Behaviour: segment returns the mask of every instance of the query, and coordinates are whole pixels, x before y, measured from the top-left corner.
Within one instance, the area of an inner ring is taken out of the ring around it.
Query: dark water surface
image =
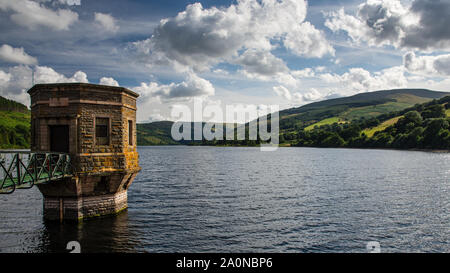
[[[0,195],[0,252],[65,252],[67,241],[80,241],[82,252],[365,252],[367,241],[379,241],[383,252],[450,252],[450,154],[404,151],[341,149],[281,148],[274,152],[262,152],[257,148],[159,146],[161,147],[139,147],[141,171],[129,190],[129,210],[117,216],[87,221],[79,225],[43,223],[42,214],[42,197],[37,188],[17,191],[11,195]]]

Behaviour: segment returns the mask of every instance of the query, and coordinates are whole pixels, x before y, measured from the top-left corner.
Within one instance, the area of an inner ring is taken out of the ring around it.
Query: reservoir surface
[[[152,146],[138,148],[142,169],[128,191],[128,210],[116,216],[85,221],[79,224],[44,223],[42,212],[42,196],[37,187],[27,190],[18,190],[10,195],[0,195],[0,252],[68,252],[65,247],[69,241],[78,241],[83,252],[366,252],[366,244],[371,241],[379,241],[382,252],[450,252],[450,154],[412,151],[341,149],[281,148],[273,152],[261,152],[259,148],[241,147]]]

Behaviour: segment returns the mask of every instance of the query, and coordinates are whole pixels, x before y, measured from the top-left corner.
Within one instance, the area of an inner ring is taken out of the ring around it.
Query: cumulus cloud
[[[0,71],[0,88],[2,88],[6,87],[9,83],[11,78],[11,74],[5,72],[1,70]]]
[[[370,45],[381,46],[386,45],[390,45],[400,48],[407,48],[421,50],[446,49],[450,49],[450,30],[448,26],[450,23],[450,1],[420,0],[414,0],[411,5],[407,6],[398,0],[369,0],[359,6],[356,15],[349,15],[345,13],[344,9],[329,14],[325,24],[329,28],[333,31],[343,30],[356,42],[366,42]]]
[[[104,85],[115,86],[119,86],[119,84],[114,78],[108,77],[102,77],[100,80],[99,84]]]
[[[90,82],[88,81],[86,73],[82,71],[79,71],[75,72],[73,76],[69,78],[62,74],[57,72],[53,69],[49,67],[43,66],[37,66],[35,70],[35,82],[36,84],[41,83],[54,83],[77,82],[86,83]]]
[[[235,63],[241,65],[247,73],[260,75],[267,76],[272,76],[280,73],[284,73],[290,71],[284,62],[284,61],[274,56],[274,55],[267,51],[247,50],[235,60]]]
[[[166,118],[162,115],[159,113],[154,113],[149,115],[147,121],[145,122],[154,122],[159,121],[168,120],[168,118]]]
[[[297,92],[291,93],[286,87],[282,86],[276,86],[274,87],[273,88],[274,92],[279,96],[296,104],[299,104],[307,102],[316,101],[324,98],[325,96],[321,94],[318,90],[314,88],[310,88],[308,92]]]
[[[81,0],[58,0],[59,3],[64,4],[71,6],[77,5],[77,6],[81,5]]]
[[[352,68],[347,72],[341,75],[326,73],[320,75],[319,77],[326,82],[329,83],[339,84],[342,89],[341,95],[349,95],[354,93],[396,88],[405,88],[407,85],[407,80],[404,74],[404,66],[397,66],[395,67],[389,68],[378,72],[372,73],[362,68]]]
[[[199,77],[193,73],[189,73],[186,80],[180,83],[173,83],[166,85],[161,85],[152,81],[148,84],[142,82],[140,86],[131,88],[140,94],[144,99],[149,99],[155,97],[165,100],[178,99],[187,99],[193,97],[207,96],[211,96],[215,94],[215,90],[213,86],[209,81]]]
[[[311,88],[310,91],[302,95],[303,100],[306,101],[316,101],[321,99],[324,98],[324,94],[323,96],[317,89],[313,88]]]
[[[284,43],[285,47],[290,50],[295,54],[299,56],[315,57],[319,58],[325,55],[329,54],[334,55],[335,51],[333,47],[327,42],[323,34],[312,25],[308,21],[301,24],[292,26],[293,30],[287,33]]]
[[[11,20],[20,25],[34,30],[38,26],[43,26],[58,30],[66,30],[74,23],[78,20],[78,14],[68,9],[61,9],[53,10],[40,3],[28,0],[0,0],[0,10],[7,12],[13,12],[10,16]]]
[[[274,85],[273,90],[277,95],[286,99],[287,100],[291,100],[292,98],[290,91],[285,87],[283,86],[275,86]]]
[[[283,60],[274,56],[273,54],[268,51],[262,51],[250,49],[246,51],[234,60],[233,63],[240,65],[243,68],[240,71],[242,74],[251,79],[257,79],[265,81],[274,81],[292,86],[297,86],[297,81],[291,74],[289,69]]]
[[[0,70],[0,95],[25,103],[28,103],[29,99],[28,94],[25,92],[32,87],[32,78],[33,70],[31,67],[24,65],[20,65],[9,68],[7,71]],[[73,76],[69,77],[57,72],[52,68],[44,66],[36,66],[34,70],[34,81],[36,84],[41,83],[52,83],[75,82],[83,82],[87,83],[88,81],[86,73],[78,70]]]
[[[184,11],[179,13],[176,17],[163,19],[150,38],[133,43],[133,47],[140,59],[152,64],[170,64],[181,70],[187,67],[199,71],[207,70],[213,65],[223,61],[229,61],[238,56],[241,51],[256,50],[251,52],[271,51],[276,45],[274,43],[280,44],[295,54],[305,57],[321,57],[327,54],[333,54],[334,50],[325,39],[323,33],[307,22],[304,22],[307,8],[306,0],[268,0],[264,1],[248,0],[241,0],[225,8],[219,8],[213,7],[206,9],[199,3],[188,5]]]
[[[5,62],[22,64],[29,65],[35,64],[37,63],[37,59],[36,58],[29,55],[25,52],[23,48],[14,48],[9,45],[5,44],[0,47],[0,60],[4,61]]]
[[[81,5],[81,0],[33,0],[36,2],[51,2],[53,6],[58,5],[64,5],[73,6],[77,6]]]
[[[109,14],[100,13],[96,12],[95,15],[95,22],[100,26],[107,31],[112,32],[116,32],[119,28],[116,24],[116,19],[112,16]]]
[[[298,70],[291,71],[291,74],[296,77],[301,78],[308,78],[315,77],[315,73],[313,69],[311,68],[304,68],[306,69]]]
[[[408,72],[419,75],[433,77],[446,76],[450,76],[450,54],[441,55],[435,56],[418,56],[413,52],[409,52],[404,55],[403,61],[404,65]]]

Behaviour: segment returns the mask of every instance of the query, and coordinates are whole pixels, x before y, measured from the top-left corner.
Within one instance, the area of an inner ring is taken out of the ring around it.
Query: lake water
[[[65,252],[67,242],[75,240],[80,242],[82,252],[366,252],[367,241],[379,241],[382,252],[450,252],[450,154],[407,151],[340,149],[281,148],[274,152],[261,152],[259,148],[160,146],[158,147],[139,147],[141,171],[129,190],[127,211],[117,216],[86,221],[79,225],[43,223],[42,214],[42,198],[37,188],[17,191],[11,195],[0,195],[0,252]]]

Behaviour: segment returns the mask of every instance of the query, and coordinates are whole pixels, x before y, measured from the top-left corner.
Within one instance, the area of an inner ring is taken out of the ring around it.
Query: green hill
[[[337,122],[343,124],[362,119],[369,119],[382,116],[392,112],[401,111],[417,104],[428,102],[434,99],[438,99],[450,94],[447,92],[440,92],[423,89],[395,89],[357,94],[353,96],[333,99],[308,104],[300,107],[288,109],[280,111],[280,137],[283,142],[287,144],[295,144],[298,132],[304,130],[308,131],[313,129],[317,126],[329,125]],[[170,136],[170,131],[172,122],[165,121],[138,125],[138,143],[142,145],[176,144]],[[246,130],[248,130],[248,124],[246,124]],[[140,137],[139,130],[141,130]]]
[[[171,129],[173,122],[169,121],[159,121],[157,122],[147,123],[141,124],[137,123],[137,141],[138,145],[148,146],[151,145],[171,145],[180,144],[172,139],[171,134]]]
[[[157,121],[157,122],[137,124],[137,137],[138,145],[146,146],[157,145],[164,145],[194,144],[196,143],[200,145],[201,141],[188,141],[184,140],[178,141],[173,140],[171,136],[171,129],[174,122],[170,121]],[[191,122],[190,124],[191,130],[190,134],[192,139],[194,139],[194,130],[196,122]],[[202,128],[208,123],[201,123],[201,128]],[[218,131],[223,131],[221,128],[217,128]]]
[[[381,115],[375,118],[363,119],[355,120],[347,124],[342,124],[334,123],[321,126],[309,131],[300,131],[296,133],[292,141],[293,145],[297,146],[316,147],[340,147],[363,148],[385,148],[408,149],[431,149],[450,150],[450,118],[447,113],[450,106],[450,95],[439,99],[427,102],[422,104],[418,104],[403,110]]]
[[[5,98],[0,96],[0,149],[19,148],[29,148],[30,142],[30,118],[31,120],[30,110],[24,105],[20,103]]]
[[[322,101],[309,104],[296,108],[287,109],[280,112],[280,129],[287,131],[295,131],[300,130],[329,118],[338,118],[343,121],[350,121],[362,118],[369,118],[374,117],[391,112],[403,110],[416,104],[424,103],[433,99],[438,99],[450,94],[447,92],[440,92],[423,89],[397,89],[393,90],[389,90],[361,93],[353,96]]]

